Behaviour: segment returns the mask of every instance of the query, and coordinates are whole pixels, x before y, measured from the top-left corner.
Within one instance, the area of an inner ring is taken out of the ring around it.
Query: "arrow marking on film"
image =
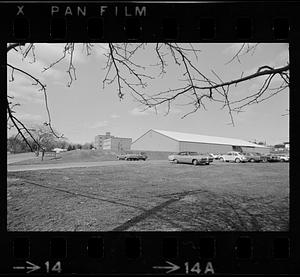
[[[13,269],[25,269],[30,270],[25,273],[29,273],[37,270],[40,269],[40,266],[38,266],[28,261],[26,261],[26,263],[31,266],[14,266]]]
[[[23,267],[21,266],[20,266],[14,266],[13,269],[25,269],[24,265]]]
[[[165,273],[169,273],[177,270],[180,269],[180,266],[177,266],[177,265],[167,261],[165,262],[167,263],[171,266],[153,266],[154,269],[171,269]]]
[[[40,266],[34,265],[36,264],[31,263],[28,261],[25,262],[30,265],[32,266],[30,267],[26,267],[26,269],[31,269],[25,273],[29,273],[37,270],[40,269]]]

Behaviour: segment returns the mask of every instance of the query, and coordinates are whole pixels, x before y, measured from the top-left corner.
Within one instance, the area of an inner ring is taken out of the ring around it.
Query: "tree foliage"
[[[41,125],[36,124],[28,128],[30,133],[24,133],[25,140],[21,138],[20,133],[14,136],[10,136],[7,140],[7,150],[13,153],[21,153],[23,152],[34,151],[38,156],[41,151],[51,151],[55,148],[67,148],[68,144],[67,139],[57,138],[47,126]]]

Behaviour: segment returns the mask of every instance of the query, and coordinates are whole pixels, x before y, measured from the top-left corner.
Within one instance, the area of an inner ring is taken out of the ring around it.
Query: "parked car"
[[[263,158],[261,154],[259,153],[251,152],[247,152],[249,153],[244,153],[245,156],[247,160],[247,162],[262,162],[263,160]]]
[[[278,155],[273,154],[269,154],[268,156],[267,154],[267,161],[270,162],[280,162],[280,159]]]
[[[214,159],[218,160],[220,158],[221,154],[217,153],[217,154],[212,153],[208,154],[211,155]]]
[[[146,154],[147,153],[142,152],[140,153],[128,153],[119,155],[116,157],[120,160],[125,160],[129,161],[134,160],[144,160],[144,161],[148,158]]]
[[[213,158],[210,156],[205,154],[201,154],[196,152],[190,152],[186,151],[184,152],[180,152],[176,154],[170,155],[168,158],[170,162],[179,163],[186,163],[196,165],[200,164],[204,164],[208,165],[213,162]]]
[[[262,163],[263,162],[268,162],[268,154],[261,154]]]
[[[118,156],[117,154],[117,159],[120,160],[125,160],[126,155],[129,155],[127,154],[119,154]]]
[[[243,153],[235,151],[231,151],[226,154],[221,155],[219,159],[220,161],[225,162],[223,161],[230,162],[234,162],[238,163],[243,162],[247,162],[247,159]]]
[[[281,162],[289,162],[289,155],[280,155],[279,158]]]

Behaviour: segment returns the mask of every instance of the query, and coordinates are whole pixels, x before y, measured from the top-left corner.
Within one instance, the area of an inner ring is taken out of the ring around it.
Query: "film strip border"
[[[276,3],[260,2],[240,3],[236,2],[228,3],[204,2],[196,3],[155,3],[143,2],[131,3],[105,2],[99,3],[71,2],[63,2],[39,3],[27,1],[14,3],[0,3],[0,20],[2,32],[8,41],[22,40],[39,41],[72,41],[76,42],[85,41],[103,42],[112,41],[116,42],[133,41],[145,41],[149,42],[166,41],[194,42],[207,41],[215,42],[226,41],[239,41],[243,42],[258,41],[262,42],[277,41],[288,41],[290,32],[299,32],[299,5],[295,2]]]
[[[123,273],[142,274],[174,273],[179,274],[262,274],[267,273],[280,274],[294,272],[299,267],[293,248],[293,241],[285,234],[268,233],[267,235],[262,233],[250,234],[228,234],[224,233],[214,234],[210,233],[204,234],[191,233],[187,234],[157,233],[107,233],[83,235],[77,234],[67,235],[51,234],[17,235],[10,236],[2,250],[8,255],[4,258],[5,272],[24,273],[76,273],[80,274],[89,273],[104,273],[119,274]]]
[[[294,227],[296,213],[292,206],[291,225],[293,232],[287,233],[205,233],[182,233],[178,234],[166,233],[101,233],[97,234],[17,233],[7,233],[1,240],[1,250],[5,255],[0,264],[0,273],[134,273],[200,274],[219,273],[244,274],[268,273],[279,274],[299,272],[299,241]],[[186,4],[154,3],[93,3],[75,2],[40,3],[28,2],[0,3],[0,27],[4,42],[22,41],[55,42],[73,41],[77,42],[106,42],[143,41],[152,42],[163,41],[196,42],[290,42],[291,37],[295,42],[295,35],[299,37],[299,4],[294,2],[280,3],[220,3],[208,2]],[[291,192],[291,203],[295,202],[294,194]],[[291,58],[291,69],[296,63]],[[294,57],[298,56],[293,52]]]

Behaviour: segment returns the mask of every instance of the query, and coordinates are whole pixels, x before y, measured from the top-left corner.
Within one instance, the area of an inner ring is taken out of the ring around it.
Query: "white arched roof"
[[[238,139],[232,138],[219,137],[202,135],[198,134],[194,134],[177,132],[152,129],[154,131],[161,134],[176,140],[178,141],[187,142],[191,142],[206,143],[215,144],[228,145],[246,147],[267,148],[269,148],[268,147],[256,144],[242,140]]]

